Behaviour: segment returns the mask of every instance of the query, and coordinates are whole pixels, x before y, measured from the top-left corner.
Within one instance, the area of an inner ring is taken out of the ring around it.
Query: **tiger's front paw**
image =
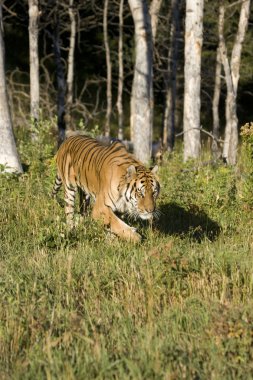
[[[133,227],[131,227],[129,233],[128,240],[132,242],[137,243],[141,241],[142,240],[142,236],[135,231],[137,230]]]

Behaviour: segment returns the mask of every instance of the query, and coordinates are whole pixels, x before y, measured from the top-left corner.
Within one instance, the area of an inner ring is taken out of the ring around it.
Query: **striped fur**
[[[132,155],[128,153],[125,147],[122,143],[117,141],[106,147],[94,139],[80,135],[76,135],[68,138],[59,148],[56,158],[58,172],[56,178],[52,194],[54,197],[63,183],[65,191],[65,211],[68,225],[73,225],[74,203],[77,189],[79,189],[81,196],[81,211],[85,214],[91,197],[95,200],[92,212],[92,217],[103,221],[104,225],[108,226],[113,233],[124,239],[135,241],[140,241],[140,236],[135,230],[120,219],[115,213],[128,214],[136,218],[138,217],[145,220],[152,219],[157,213],[155,202],[158,196],[160,187],[156,176],[157,166],[151,170],[147,169]]]

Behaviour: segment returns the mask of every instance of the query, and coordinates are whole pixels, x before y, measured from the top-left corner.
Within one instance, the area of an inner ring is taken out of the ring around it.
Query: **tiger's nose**
[[[145,208],[145,210],[146,212],[150,213],[154,212],[155,208],[155,206],[153,205],[151,205]]]

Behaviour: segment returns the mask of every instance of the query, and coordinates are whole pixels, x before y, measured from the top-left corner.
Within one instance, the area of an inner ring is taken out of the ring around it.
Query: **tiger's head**
[[[156,200],[159,194],[160,186],[156,174],[158,170],[157,164],[153,169],[149,170],[142,166],[138,167],[131,165],[127,168],[127,172],[125,178],[126,182],[125,189],[124,193],[125,199],[126,210],[128,214],[136,218],[140,218],[144,220],[152,219],[154,217],[158,216],[159,212],[156,209]]]

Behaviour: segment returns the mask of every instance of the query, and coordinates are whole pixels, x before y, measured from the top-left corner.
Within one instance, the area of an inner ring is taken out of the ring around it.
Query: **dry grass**
[[[48,197],[53,179],[53,171],[50,165],[52,153],[48,144],[46,151],[40,151],[40,156],[33,150],[22,153],[26,163],[30,165],[25,175],[19,178],[2,176],[0,180],[0,232],[1,236],[0,267],[0,378],[5,379],[221,379],[251,379],[253,375],[253,320],[252,316],[253,266],[253,221],[251,209],[241,202],[237,192],[239,177],[232,169],[221,167],[213,168],[205,167],[195,171],[183,171],[177,154],[165,163],[160,172],[162,190],[159,204],[163,215],[152,231],[142,224],[138,225],[145,238],[142,244],[136,246],[108,237],[101,226],[87,218],[74,233],[69,233],[65,227],[63,210]]]

